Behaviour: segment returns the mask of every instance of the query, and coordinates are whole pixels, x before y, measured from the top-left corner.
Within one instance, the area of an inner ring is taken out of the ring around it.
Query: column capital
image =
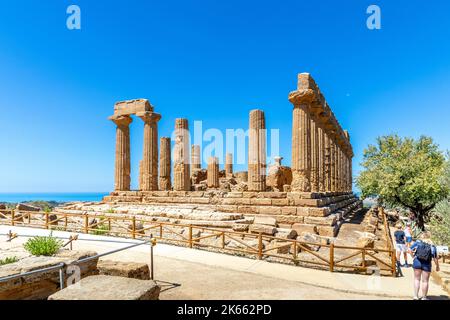
[[[118,116],[112,115],[114,116],[110,116],[108,119],[114,122],[117,126],[124,127],[128,126],[132,122],[132,118],[128,116]]]
[[[161,118],[161,114],[152,112],[140,112],[135,114],[137,116],[143,120],[146,123],[158,122]]]

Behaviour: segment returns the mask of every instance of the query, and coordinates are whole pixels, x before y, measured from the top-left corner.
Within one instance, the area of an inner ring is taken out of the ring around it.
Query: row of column
[[[295,100],[293,112],[292,143],[292,178],[291,191],[310,192],[337,192],[352,191],[352,151],[345,145],[349,145],[349,133],[344,130],[344,138],[348,141],[341,141],[335,127],[327,124],[310,104]],[[140,185],[142,191],[163,190],[171,190],[171,139],[163,136],[160,140],[160,154],[158,167],[158,134],[157,123],[161,119],[161,115],[151,112],[137,114],[144,122],[144,137],[143,158],[140,164]],[[179,191],[191,191],[191,175],[196,171],[201,170],[200,146],[189,144],[189,131],[187,119],[180,118],[175,120],[175,140],[173,173],[174,177],[173,189]],[[251,110],[249,118],[248,179],[248,191],[266,191],[266,128],[264,112],[260,110]],[[132,121],[131,116],[119,116],[110,118],[117,125],[116,136],[115,190],[120,191],[130,190],[130,143],[129,126]],[[208,161],[208,169],[207,182],[209,188],[219,188],[219,162],[217,157],[211,157]],[[228,178],[233,175],[232,154],[226,154],[225,172]]]
[[[346,146],[347,144],[337,138],[336,132],[320,120],[320,117],[311,111],[311,107],[307,104],[295,104],[293,111],[292,146],[292,168],[293,180],[291,186],[292,191],[309,192],[343,192],[352,190],[352,153]],[[346,139],[350,139],[347,134]]]

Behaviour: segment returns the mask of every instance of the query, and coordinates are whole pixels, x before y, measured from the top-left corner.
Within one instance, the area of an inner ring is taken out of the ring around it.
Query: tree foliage
[[[413,214],[419,227],[424,230],[424,223],[428,220],[430,212],[434,209],[437,203],[445,198],[449,191],[449,186],[444,183],[442,179],[446,165],[446,160],[444,155],[430,137],[423,136],[416,140],[411,138],[402,138],[397,135],[390,135],[377,138],[377,145],[369,145],[364,154],[362,165],[364,169],[357,179],[357,186],[361,189],[363,197],[373,196],[378,197],[381,202],[393,206],[400,206],[410,210]]]
[[[450,198],[448,198],[437,204],[430,222],[431,231],[433,241],[437,244],[445,245],[450,246]],[[443,183],[447,185],[450,189],[450,162],[448,162],[445,174],[443,178]]]

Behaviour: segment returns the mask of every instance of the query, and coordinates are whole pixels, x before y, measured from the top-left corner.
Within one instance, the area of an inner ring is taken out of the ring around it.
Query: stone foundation
[[[218,190],[210,190],[208,191],[159,191],[147,192],[141,191],[113,192],[104,198],[104,202],[117,204],[126,203],[155,205],[160,206],[187,208],[222,213],[235,213],[244,216],[240,221],[231,222],[228,226],[221,222],[220,227],[234,227],[233,223],[250,224],[259,224],[252,220],[256,217],[269,217],[274,219],[274,227],[280,227],[290,229],[313,229],[309,226],[314,226],[317,234],[329,237],[335,237],[339,228],[339,223],[345,214],[351,211],[362,207],[362,203],[353,193],[343,192],[314,193],[310,192],[226,192]],[[205,225],[196,221],[190,221],[194,225]],[[217,227],[218,223],[212,224],[208,225]],[[182,221],[188,224],[189,221]]]

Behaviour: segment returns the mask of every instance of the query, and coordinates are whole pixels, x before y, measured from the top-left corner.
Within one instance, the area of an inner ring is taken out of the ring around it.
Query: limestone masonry
[[[266,120],[263,110],[250,110],[249,120],[248,172],[233,172],[233,153],[226,154],[224,170],[220,171],[218,157],[207,159],[207,169],[202,168],[201,151],[199,145],[190,145],[188,119],[176,118],[174,154],[171,155],[171,139],[163,136],[159,141],[160,154],[158,158],[158,122],[161,118],[147,99],[118,102],[114,107],[114,115],[109,118],[116,124],[115,183],[114,191],[103,199],[108,203],[134,203],[163,206],[167,205],[194,208],[216,212],[242,214],[246,218],[252,218],[250,230],[259,230],[255,217],[271,217],[279,227],[310,231],[319,235],[330,237],[336,236],[341,221],[346,214],[361,207],[361,202],[352,194],[352,162],[353,152],[348,131],[343,130],[314,80],[308,73],[300,73],[298,77],[297,89],[289,94],[288,99],[293,104],[292,119],[292,167],[281,166],[282,157],[277,157],[274,164],[267,169],[266,156]],[[143,157],[140,163],[139,190],[130,191],[130,141],[129,126],[132,122],[131,115],[136,115],[144,121]],[[173,171],[173,186],[171,175]]]

